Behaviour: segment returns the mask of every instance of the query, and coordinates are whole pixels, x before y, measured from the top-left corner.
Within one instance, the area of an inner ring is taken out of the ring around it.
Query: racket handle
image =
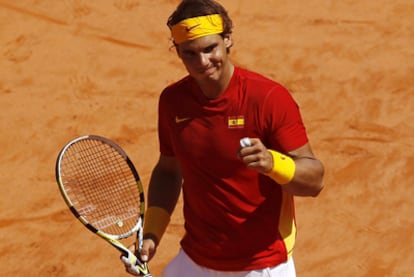
[[[137,266],[141,269],[139,270],[142,277],[152,277],[151,273],[149,271],[148,266],[146,262],[143,262],[139,260],[137,260],[136,264],[136,268]]]
[[[136,256],[137,258],[135,265],[135,266],[140,268],[140,269],[141,274],[145,274],[140,276],[144,277],[152,277],[152,276],[149,271],[148,267],[147,262],[143,262],[140,258],[139,255]],[[137,241],[136,239],[135,244],[136,253],[137,253],[138,255],[141,250],[141,245],[139,245],[138,239]],[[146,272],[148,273],[145,273]]]
[[[144,277],[152,277],[152,276],[149,270],[147,262],[143,262],[140,258],[127,248],[123,248],[125,249],[122,249],[123,255],[121,255],[121,259],[123,263],[124,263],[126,267],[128,272],[134,274],[139,274],[139,276]]]

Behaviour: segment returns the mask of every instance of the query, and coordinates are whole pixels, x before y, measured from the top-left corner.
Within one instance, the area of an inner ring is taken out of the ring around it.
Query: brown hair
[[[224,36],[232,33],[233,24],[232,21],[224,7],[215,0],[183,0],[177,7],[175,11],[171,15],[168,19],[167,24],[169,28],[181,21],[185,19],[194,17],[215,14],[220,14],[222,18],[223,22],[223,33],[220,35]]]

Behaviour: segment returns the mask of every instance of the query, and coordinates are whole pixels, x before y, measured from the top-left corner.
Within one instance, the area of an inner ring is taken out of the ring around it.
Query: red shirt
[[[184,179],[183,188],[185,227],[186,233],[181,242],[182,249],[199,265],[217,270],[230,271],[250,270],[278,265],[286,260],[293,247],[295,234],[293,197],[282,190],[280,186],[268,177],[246,167],[237,155],[240,139],[244,137],[260,138],[267,148],[286,153],[306,144],[308,140],[298,107],[288,91],[279,84],[258,74],[236,67],[227,89],[216,99],[207,99],[203,94],[193,78],[189,76],[166,88],[160,96],[159,107],[159,137],[161,154],[167,156],[175,156],[180,163]],[[290,241],[286,243],[288,236]]]

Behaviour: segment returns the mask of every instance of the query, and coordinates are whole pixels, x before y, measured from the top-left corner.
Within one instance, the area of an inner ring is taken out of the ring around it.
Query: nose
[[[209,54],[207,53],[200,53],[199,58],[199,62],[201,66],[205,66],[209,64]]]

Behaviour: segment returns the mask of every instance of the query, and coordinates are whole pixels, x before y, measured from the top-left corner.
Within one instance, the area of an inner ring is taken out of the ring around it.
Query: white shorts
[[[296,273],[293,258],[290,258],[287,262],[278,265],[274,267],[270,267],[257,270],[247,271],[237,271],[233,272],[225,271],[218,271],[210,269],[200,266],[192,261],[190,257],[181,249],[175,258],[165,267],[162,277],[167,277],[296,277]]]

